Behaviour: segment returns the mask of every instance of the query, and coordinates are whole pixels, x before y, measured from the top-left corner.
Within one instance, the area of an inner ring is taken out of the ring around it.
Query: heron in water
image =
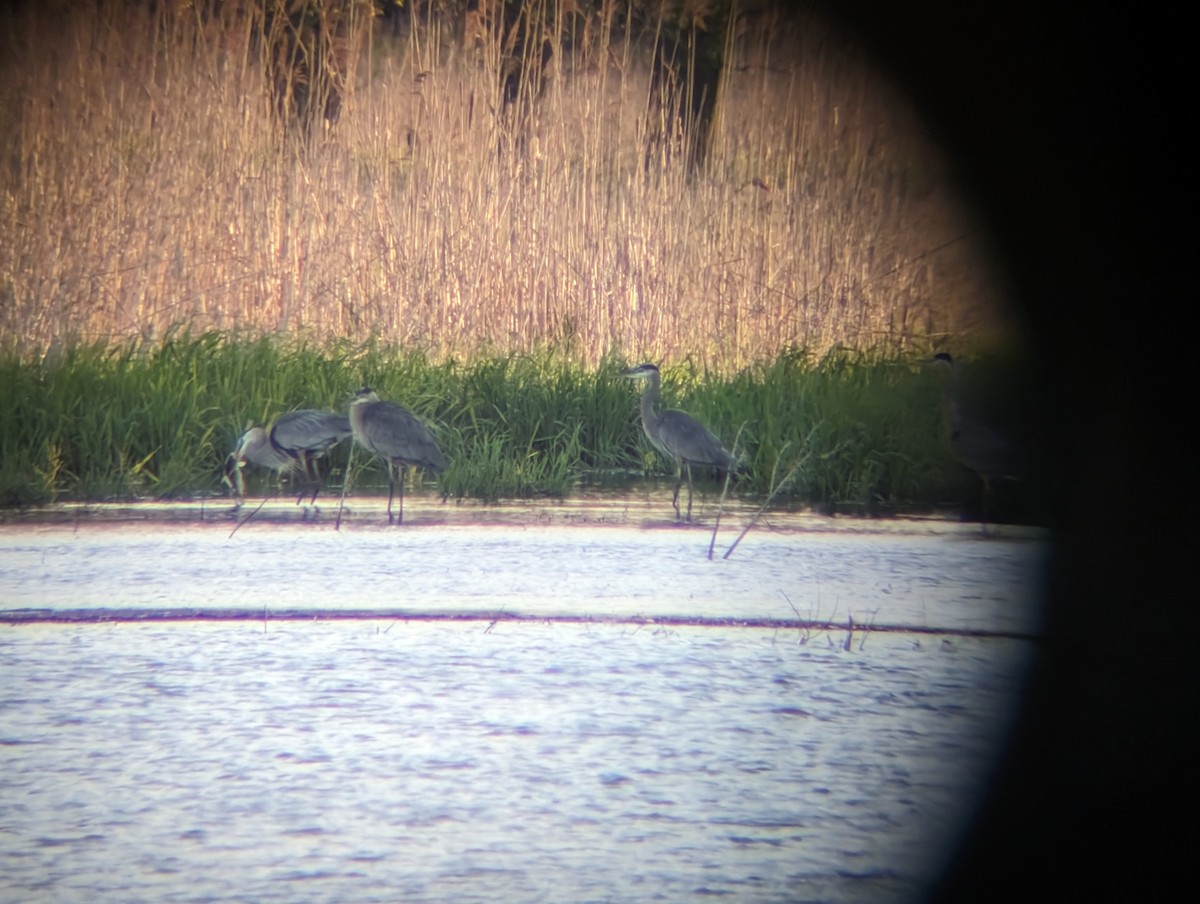
[[[397,403],[380,400],[376,392],[368,386],[356,392],[349,411],[349,420],[354,439],[369,452],[384,459],[388,464],[389,486],[388,515],[390,523],[402,523],[404,483],[408,466],[441,473],[446,467],[446,460],[427,427],[410,411]],[[398,488],[399,514],[393,519],[392,504]]]
[[[942,406],[951,450],[961,464],[978,475],[983,483],[982,509],[985,517],[994,480],[1021,480],[1025,475],[1027,462],[1025,452],[1012,438],[993,424],[976,415],[968,414],[964,410],[960,368],[948,353],[935,354],[934,360],[945,371]]]
[[[313,488],[310,503],[315,503],[321,483],[316,461],[341,440],[352,434],[348,417],[332,412],[307,409],[282,414],[268,430],[254,425],[242,436],[237,447],[226,459],[223,481],[238,496],[244,495],[243,470],[247,461],[273,470],[280,474],[300,472]],[[297,498],[297,505],[304,497],[307,491],[302,491]]]
[[[647,384],[641,395],[640,406],[643,428],[652,445],[676,464],[677,476],[672,501],[677,517],[681,517],[678,498],[685,473],[688,485],[687,521],[691,521],[692,503],[692,464],[715,467],[727,471],[736,469],[737,461],[716,436],[692,416],[676,409],[664,409],[660,415],[654,411],[654,404],[660,397],[661,378],[659,368],[651,363],[642,363],[623,372],[622,376],[628,379],[646,379]]]

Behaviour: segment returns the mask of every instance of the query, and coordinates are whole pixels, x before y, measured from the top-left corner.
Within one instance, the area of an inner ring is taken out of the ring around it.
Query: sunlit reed
[[[393,31],[363,2],[312,4],[340,11],[337,52],[347,77],[336,122],[317,117],[300,130],[278,110],[277,29],[254,3],[144,4],[98,0],[62,11],[40,3],[2,12],[0,131],[8,137],[0,178],[0,345],[26,357],[69,344],[159,338],[173,328],[301,337],[316,345],[374,338],[442,360],[484,353],[527,352],[553,343],[594,368],[612,353],[659,361],[691,360],[723,373],[774,359],[784,348],[904,348],[1001,326],[996,274],[940,160],[900,97],[849,42],[816,19],[762,12],[734,19],[706,152],[695,165],[669,147],[699,140],[673,131],[656,102],[649,49],[664,23],[641,6],[608,1],[525,4],[522,28],[546,36],[549,55],[543,68],[515,49],[502,29],[430,16]],[[509,103],[501,77],[515,68],[522,76]],[[667,138],[652,142],[655,127],[667,123]]]

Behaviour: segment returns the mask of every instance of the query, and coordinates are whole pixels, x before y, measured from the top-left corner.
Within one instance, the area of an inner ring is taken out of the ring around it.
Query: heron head
[[[351,405],[361,403],[378,401],[379,397],[374,389],[368,386],[364,386],[355,392],[351,400]]]
[[[650,377],[659,375],[659,369],[656,365],[649,363],[642,363],[622,371],[621,376],[628,379],[636,379]]]
[[[243,471],[249,459],[257,454],[258,450],[269,442],[266,431],[260,426],[249,426],[240,439],[237,446],[226,459],[223,470],[222,482],[238,496],[244,495],[244,484]]]
[[[939,352],[933,357],[932,361],[951,366],[953,366],[953,359],[951,355],[945,352]]]

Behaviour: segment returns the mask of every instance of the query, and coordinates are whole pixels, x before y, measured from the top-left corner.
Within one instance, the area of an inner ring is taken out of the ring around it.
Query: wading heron
[[[676,409],[664,409],[660,415],[654,411],[654,403],[659,399],[661,379],[659,368],[651,363],[642,363],[623,372],[622,376],[628,379],[644,379],[648,381],[640,400],[641,417],[644,430],[651,443],[665,456],[675,463],[677,476],[672,502],[678,518],[680,514],[678,498],[685,473],[688,485],[687,521],[691,521],[692,501],[692,464],[715,467],[727,471],[736,469],[737,461],[716,436],[692,416]]]
[[[934,361],[945,371],[942,406],[950,447],[955,456],[961,464],[978,475],[983,483],[982,510],[985,520],[993,482],[997,480],[1020,480],[1025,476],[1027,461],[1024,449],[998,427],[979,416],[965,413],[960,368],[948,353],[935,354]]]
[[[258,426],[250,427],[241,438],[237,447],[226,459],[223,480],[238,496],[244,495],[243,470],[247,461],[276,471],[281,475],[291,472],[300,472],[313,488],[310,503],[315,502],[321,483],[316,461],[330,449],[352,433],[348,417],[332,412],[306,409],[282,414],[267,430]],[[301,492],[297,499],[298,504],[307,492]]]
[[[349,411],[349,421],[355,440],[369,452],[384,459],[388,465],[389,487],[388,513],[389,523],[402,523],[404,485],[407,469],[411,466],[435,472],[445,471],[446,460],[427,427],[410,411],[397,403],[380,400],[376,392],[368,386],[356,392]],[[398,488],[399,514],[393,519],[392,504]]]

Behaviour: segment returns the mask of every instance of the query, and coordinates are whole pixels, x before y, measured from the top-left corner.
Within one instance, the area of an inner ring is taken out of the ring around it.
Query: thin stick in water
[[[718,508],[713,529],[708,552],[708,560],[712,560],[717,536],[725,502],[730,484],[733,468],[729,468],[726,472],[722,493],[718,503]],[[738,458],[738,445],[745,423],[743,422],[735,435],[731,454],[736,466]]]
[[[265,505],[269,501],[277,497],[279,493],[274,493],[264,497],[257,507],[244,519],[238,523],[229,535],[230,538],[244,525],[252,519]]]
[[[791,480],[797,472],[807,461],[808,456],[807,453],[788,473],[784,478],[772,491],[767,499],[754,514],[750,521],[723,555],[723,559],[728,559],[741,541],[754,526],[776,497]]]

